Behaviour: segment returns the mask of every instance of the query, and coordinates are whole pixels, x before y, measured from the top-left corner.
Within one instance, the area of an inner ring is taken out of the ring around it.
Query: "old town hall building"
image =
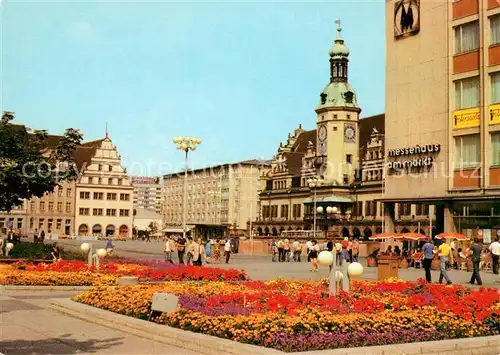
[[[349,50],[342,37],[339,23],[337,37],[329,53],[330,75],[329,81],[319,96],[319,102],[315,109],[317,116],[316,129],[308,131],[299,126],[290,134],[285,143],[280,143],[270,168],[263,171],[261,178],[262,183],[260,195],[259,217],[251,223],[254,236],[278,236],[284,231],[307,231],[301,235],[311,235],[314,227],[315,203],[321,209],[316,208],[316,238],[343,236],[352,236],[367,240],[372,235],[383,231],[383,208],[379,200],[383,195],[384,143],[384,114],[360,118],[361,109],[358,104],[355,91],[348,81]],[[397,232],[417,231],[427,234],[431,224],[429,207],[401,203],[396,212]]]

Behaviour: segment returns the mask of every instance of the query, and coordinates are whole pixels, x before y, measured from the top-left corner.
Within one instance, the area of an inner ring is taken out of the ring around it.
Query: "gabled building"
[[[117,236],[131,238],[133,225],[133,187],[125,169],[121,165],[121,159],[116,147],[108,136],[103,139],[82,144],[77,152],[82,160],[89,163],[82,167],[81,176],[76,183],[75,208],[75,223],[78,235]]]

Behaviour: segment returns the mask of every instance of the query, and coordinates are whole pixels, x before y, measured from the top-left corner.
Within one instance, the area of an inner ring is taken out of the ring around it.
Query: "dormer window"
[[[322,105],[326,103],[327,95],[326,93],[321,93],[320,95],[321,103]]]

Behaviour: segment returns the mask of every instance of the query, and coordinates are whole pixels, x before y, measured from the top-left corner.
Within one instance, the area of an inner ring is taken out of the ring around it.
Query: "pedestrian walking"
[[[108,237],[105,248],[107,253],[107,255],[111,256],[113,252],[114,247],[112,241],[111,237]]]
[[[168,236],[165,243],[164,254],[165,252],[165,261],[167,261],[171,263],[173,263],[172,256],[175,246],[171,237],[169,236]]]
[[[500,251],[500,244],[498,240],[500,239],[498,236],[495,241],[489,246],[489,250],[492,256],[492,269],[494,274],[499,274]]]
[[[179,264],[184,264],[184,257],[186,246],[186,241],[183,237],[179,237],[178,241],[177,239],[176,247],[178,255]]]
[[[313,245],[313,244],[311,240],[308,240],[306,243],[307,262],[310,262],[310,255],[311,249]]]
[[[212,261],[212,244],[210,240],[207,240],[206,244],[205,245],[205,260],[207,264],[210,264]]]
[[[298,241],[295,242],[297,243],[294,249],[294,258],[296,262],[301,262],[302,246],[302,244]]]
[[[430,238],[429,238],[422,248],[423,256],[423,267],[425,271],[425,277],[427,282],[431,284],[431,267],[432,261],[434,257],[434,245],[431,240]]]
[[[215,243],[214,243],[211,245],[212,261],[215,264],[217,264],[220,258],[221,254],[220,246],[220,242],[219,239],[216,239]]]
[[[360,245],[358,241],[358,239],[355,239],[352,246],[352,262],[358,262],[359,250]]]
[[[309,252],[309,257],[311,264],[311,272],[317,272],[318,270],[318,264],[317,259],[319,252],[319,247],[315,239],[312,242],[312,246]]]
[[[445,242],[447,241],[443,239],[442,244],[438,246],[438,250],[440,261],[440,270],[439,283],[442,283],[444,277],[445,281],[446,279],[447,284],[452,284],[452,283],[449,277],[446,269],[449,261],[449,259],[451,252],[451,247]]]
[[[476,280],[478,285],[482,285],[482,282],[479,271],[480,271],[480,266],[482,247],[479,243],[477,239],[475,239],[474,243],[471,247],[470,250],[470,254],[472,258],[473,270],[471,277],[470,283],[473,284]]]
[[[229,239],[228,238],[224,246],[225,261],[227,265],[228,264],[230,259],[231,253],[231,243]]]
[[[190,238],[189,237],[187,243],[186,260],[186,265],[191,265],[193,259],[193,255],[191,247],[191,243],[192,244],[195,242]]]
[[[283,262],[284,260],[284,243],[280,238],[277,243],[278,253],[278,260],[279,262]]]

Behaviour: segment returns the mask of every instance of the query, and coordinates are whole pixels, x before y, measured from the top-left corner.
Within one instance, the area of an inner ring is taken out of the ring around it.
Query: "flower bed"
[[[20,263],[13,264],[10,268],[2,269],[0,276],[0,285],[84,285],[88,286],[107,285],[116,285],[120,276],[136,276],[141,282],[162,281],[186,281],[190,280],[201,281],[245,281],[247,277],[244,271],[209,268],[194,266],[182,266],[159,262],[151,266],[120,262],[116,263],[102,263],[99,270],[89,266],[85,263],[77,261],[62,261],[55,263],[40,264]]]
[[[154,320],[159,323],[182,329],[247,343],[270,347],[285,351],[300,351],[386,344],[491,335],[500,334],[500,292],[496,289],[482,289],[475,291],[457,285],[449,286],[419,282],[354,282],[350,294],[342,293],[336,297],[328,297],[326,282],[273,281],[266,283],[259,282],[231,283],[223,282],[197,283],[193,282],[130,286],[118,288],[95,288],[75,297],[76,301],[126,315],[146,319],[150,310],[150,302],[154,292],[166,292],[179,295],[179,308],[171,314],[163,314]]]

